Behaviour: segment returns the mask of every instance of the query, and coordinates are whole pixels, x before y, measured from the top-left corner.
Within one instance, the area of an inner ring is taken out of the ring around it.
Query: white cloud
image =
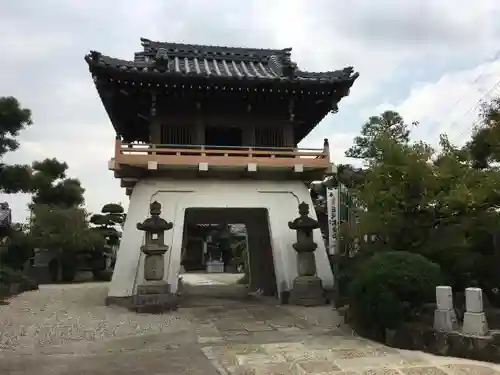
[[[417,83],[405,100],[395,105],[389,105],[382,109],[395,108],[407,121],[420,121],[419,125],[414,132],[414,138],[428,141],[436,145],[441,133],[447,133],[451,141],[460,145],[467,141],[478,118],[479,103],[483,100],[488,100],[500,94],[500,60],[479,65],[475,68],[443,75],[437,82]]]
[[[8,52],[10,56],[9,59],[12,64],[19,63],[25,63],[34,59],[41,59],[49,57],[56,50],[67,48],[71,43],[71,38],[68,36],[62,36],[58,34],[49,34],[41,35],[29,33],[19,33],[12,37],[0,38],[0,50]],[[0,29],[0,33],[7,36],[7,32],[2,32],[1,29],[8,29],[3,26]]]
[[[349,98],[341,103],[341,113],[356,111],[351,117],[378,114],[371,109],[380,101],[385,89],[384,83],[393,80],[394,72],[399,68],[410,67],[408,74],[399,84],[403,92],[412,86],[410,95],[391,104],[410,118],[420,119],[423,123],[416,134],[423,138],[435,138],[445,127],[432,126],[430,119],[452,124],[483,94],[474,92],[468,84],[477,71],[446,74],[435,82],[412,83],[411,63],[424,62],[429,66],[438,58],[441,66],[452,70],[461,59],[478,62],[498,49],[499,32],[498,19],[500,4],[497,0],[482,0],[474,3],[466,0],[422,0],[418,2],[354,0],[347,2],[333,2],[329,0],[254,0],[249,2],[186,0],[101,1],[53,0],[35,3],[26,0],[2,4],[0,19],[0,34],[9,36],[0,40],[0,50],[7,51],[0,60],[0,95],[15,95],[25,107],[32,108],[35,124],[21,135],[22,148],[5,159],[10,162],[29,162],[47,157],[56,157],[70,164],[69,175],[80,178],[86,190],[85,197],[90,210],[97,211],[103,203],[116,200],[128,201],[118,183],[107,169],[107,160],[113,151],[113,129],[93,86],[82,56],[92,49],[121,58],[131,59],[134,51],[140,50],[139,37],[178,42],[256,47],[293,47],[293,56],[301,69],[322,71],[338,69],[351,64],[361,74]],[[358,131],[356,127],[346,129],[347,125],[329,126],[341,121],[330,117],[302,143],[307,147],[321,148],[324,136],[328,137],[335,162],[345,161],[343,155]],[[27,197],[1,196],[0,200],[8,199],[14,209],[14,220],[24,220]],[[499,67],[493,64],[476,86],[488,89]],[[464,92],[467,98],[463,99],[451,117],[445,113]],[[362,104],[370,101],[369,107]]]

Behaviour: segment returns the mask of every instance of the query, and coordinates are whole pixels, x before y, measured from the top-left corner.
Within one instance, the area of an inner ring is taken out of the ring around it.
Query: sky
[[[103,204],[116,201],[128,206],[128,198],[106,166],[113,153],[114,131],[96,92],[84,58],[91,49],[107,55],[132,60],[134,52],[141,50],[140,37],[170,42],[267,48],[293,48],[292,57],[303,71],[329,71],[352,66],[361,74],[352,88],[350,96],[339,103],[339,113],[328,115],[302,143],[304,147],[322,147],[323,138],[329,138],[334,163],[350,162],[343,154],[369,117],[389,109],[399,111],[408,122],[419,121],[412,138],[436,145],[441,133],[446,133],[454,143],[466,142],[476,121],[478,100],[488,100],[500,94],[500,22],[500,2],[496,0],[357,0],[343,1],[321,0],[167,0],[16,0],[0,0],[0,96],[15,96],[23,106],[32,109],[34,124],[20,134],[21,148],[3,158],[7,163],[30,163],[50,156],[69,163],[68,176],[80,178],[84,189],[87,210],[97,213]],[[0,201],[10,202],[14,221],[24,221],[28,214],[26,206],[30,199],[27,195],[0,195]]]

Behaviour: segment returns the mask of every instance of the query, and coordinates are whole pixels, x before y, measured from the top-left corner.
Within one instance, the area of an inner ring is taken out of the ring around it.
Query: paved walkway
[[[489,375],[500,374],[500,368],[495,365],[392,349],[357,337],[339,324],[339,319],[330,307],[306,308],[283,306],[249,300],[226,301],[222,299],[212,299],[212,306],[183,308],[172,314],[158,315],[136,314],[117,307],[107,307],[102,304],[108,288],[105,283],[85,284],[41,287],[39,291],[29,292],[12,299],[9,305],[0,307],[0,374],[75,375],[179,374],[204,375],[227,374],[269,375],[276,374],[397,375]]]

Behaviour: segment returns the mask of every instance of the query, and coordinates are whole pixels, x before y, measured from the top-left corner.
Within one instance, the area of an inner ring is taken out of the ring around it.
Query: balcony
[[[189,145],[132,144],[116,140],[114,157],[110,160],[109,169],[114,170],[117,177],[130,177],[124,173],[126,169],[167,170],[196,170],[202,172],[223,170],[227,172],[234,171],[261,172],[270,171],[274,173],[282,171],[283,172],[308,173],[312,172],[316,175],[327,173],[331,167],[328,145],[321,149],[277,148],[242,147],[195,146]]]

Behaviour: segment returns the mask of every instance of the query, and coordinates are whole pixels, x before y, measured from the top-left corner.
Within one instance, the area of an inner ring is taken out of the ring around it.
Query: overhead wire
[[[490,96],[490,94],[500,87],[500,80],[498,80],[484,95],[479,98],[475,105],[474,105],[467,110],[460,118],[460,119],[455,120],[451,125],[451,127],[457,124],[458,121],[464,118],[472,112],[476,110],[481,106],[484,101],[485,98]],[[468,127],[461,132],[459,137],[462,137],[466,132],[473,131],[475,126],[481,121],[481,118],[478,118],[474,121],[473,121],[470,127]]]
[[[453,126],[457,125],[457,122],[465,117],[480,106],[483,101],[483,99],[500,86],[500,79],[484,94],[481,97],[476,103],[475,105],[470,108],[458,119],[452,122],[448,128],[452,128]],[[483,62],[483,66],[479,73],[476,77],[467,87],[473,88],[485,74],[487,70],[488,63],[492,63],[500,59],[500,51],[497,51],[493,57]],[[444,117],[449,117],[466,96],[468,91],[467,91],[457,99],[457,100],[451,107],[447,113]],[[467,131],[472,129],[466,129],[459,135],[461,136]],[[474,127],[478,121],[477,119],[472,126]]]

